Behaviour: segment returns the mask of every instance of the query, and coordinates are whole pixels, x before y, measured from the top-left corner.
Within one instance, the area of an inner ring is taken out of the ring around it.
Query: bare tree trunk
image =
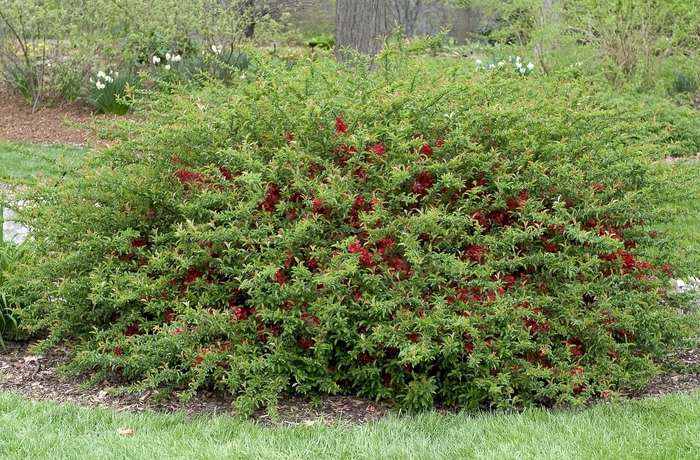
[[[425,13],[423,2],[422,0],[388,0],[395,20],[404,29],[404,33],[409,37],[416,35],[416,31],[418,28],[418,20],[421,15]]]
[[[336,9],[335,52],[338,61],[344,61],[350,58],[350,54],[342,52],[342,48],[352,48],[371,56],[376,54],[382,49],[382,42],[376,39],[389,33],[385,0],[337,0]]]

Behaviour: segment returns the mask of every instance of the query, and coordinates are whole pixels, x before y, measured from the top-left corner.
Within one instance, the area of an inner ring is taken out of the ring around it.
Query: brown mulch
[[[174,396],[164,399],[158,399],[149,391],[142,393],[122,393],[114,390],[125,386],[126,382],[117,375],[110,376],[104,381],[88,388],[80,387],[90,375],[63,376],[58,373],[57,366],[68,363],[70,350],[64,347],[57,347],[40,356],[32,355],[29,350],[31,343],[7,341],[7,351],[0,351],[0,391],[13,392],[32,400],[46,400],[58,402],[72,402],[86,406],[107,408],[138,413],[149,410],[164,413],[183,412],[193,416],[220,414],[232,414],[233,396],[225,391],[202,391],[186,402]],[[390,403],[345,396],[325,396],[320,407],[312,408],[308,399],[300,396],[289,396],[280,400],[277,419],[272,419],[265,410],[258,410],[250,418],[264,425],[325,423],[330,424],[339,422],[359,424],[377,420],[383,417],[391,407]]]
[[[231,414],[233,397],[225,392],[201,392],[185,403],[176,397],[156,399],[152,393],[119,393],[114,390],[126,384],[118,376],[111,376],[105,381],[89,388],[81,387],[88,375],[65,377],[58,374],[57,366],[68,362],[69,349],[58,347],[38,357],[29,352],[30,342],[6,342],[7,351],[0,350],[0,391],[13,392],[32,400],[69,401],[88,406],[110,408],[120,411],[142,412],[148,410],[169,413],[182,411],[193,416],[213,414]],[[61,107],[44,109],[34,114],[18,94],[12,92],[0,82],[0,141],[23,141],[41,144],[58,144],[85,145],[95,139],[89,130],[68,127],[65,122],[89,123],[103,116],[93,114],[92,107],[81,101]],[[253,414],[252,419],[264,424],[300,424],[345,422],[358,424],[379,420],[392,408],[390,403],[345,396],[323,397],[319,408],[311,408],[308,399],[298,396],[289,396],[280,400],[277,420],[272,420],[263,409]],[[628,392],[625,396],[634,398],[650,396],[657,396],[700,388],[700,373],[679,374],[672,373],[658,377],[640,390]],[[700,349],[692,349],[672,355],[668,358],[689,366],[700,367]]]
[[[92,106],[83,101],[79,101],[62,107],[48,108],[32,113],[32,108],[20,95],[13,91],[6,85],[0,83],[0,140],[7,141],[25,141],[44,145],[51,144],[85,145],[92,134],[87,129],[74,129],[65,125],[64,121],[79,123],[91,122],[93,115]]]

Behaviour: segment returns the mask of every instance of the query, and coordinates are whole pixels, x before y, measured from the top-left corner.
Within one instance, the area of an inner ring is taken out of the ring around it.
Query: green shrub
[[[467,63],[453,62],[432,71],[397,48],[387,48],[377,59],[379,70],[369,73],[361,61],[347,67],[327,62],[304,62],[289,70],[282,62],[256,58],[258,73],[227,88],[213,82],[195,93],[156,95],[141,104],[152,109],[141,128],[129,123],[119,143],[86,166],[80,179],[50,182],[29,193],[21,218],[33,231],[37,247],[33,263],[13,278],[13,292],[25,306],[15,311],[29,333],[47,333],[38,350],[70,339],[75,355],[68,372],[91,371],[96,379],[114,371],[134,380],[136,389],[161,388],[188,398],[200,388],[221,388],[237,395],[236,407],[245,413],[262,404],[273,410],[280,393],[352,393],[373,398],[392,398],[407,409],[423,409],[438,401],[470,409],[584,402],[622,387],[637,386],[657,371],[652,361],[685,338],[689,330],[681,302],[664,294],[671,268],[664,265],[664,247],[645,229],[655,221],[649,156],[661,138],[645,122],[608,107],[611,94],[591,80],[525,79],[508,69],[473,73]],[[656,259],[641,257],[645,249],[657,246]]]

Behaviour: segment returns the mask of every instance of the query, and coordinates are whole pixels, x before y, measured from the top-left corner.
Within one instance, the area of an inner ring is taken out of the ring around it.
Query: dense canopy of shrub
[[[227,89],[213,83],[196,92],[153,97],[148,121],[139,127],[126,122],[121,142],[99,155],[76,180],[46,184],[27,197],[24,219],[34,230],[38,257],[14,280],[15,294],[25,307],[16,312],[30,332],[48,333],[42,347],[69,340],[76,355],[68,371],[93,370],[96,379],[114,370],[138,382],[136,388],[156,387],[174,390],[186,397],[201,388],[222,388],[238,395],[237,406],[243,411],[275,402],[281,392],[354,394],[375,398],[391,398],[411,410],[429,407],[437,400],[467,408],[580,402],[641,381],[655,372],[653,361],[686,334],[681,312],[664,291],[671,268],[639,256],[655,244],[645,225],[655,216],[649,202],[650,170],[647,150],[655,147],[647,124],[608,108],[595,82],[584,79],[556,80],[521,78],[506,69],[472,75],[464,62],[449,62],[437,72],[389,47],[379,59],[378,71],[311,62],[289,67],[259,58],[257,74]]]

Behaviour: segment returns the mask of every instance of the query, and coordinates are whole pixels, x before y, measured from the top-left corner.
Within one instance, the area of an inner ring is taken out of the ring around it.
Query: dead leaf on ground
[[[132,435],[134,434],[134,430],[133,429],[123,428],[118,428],[116,432],[120,435],[126,436],[127,435]]]

